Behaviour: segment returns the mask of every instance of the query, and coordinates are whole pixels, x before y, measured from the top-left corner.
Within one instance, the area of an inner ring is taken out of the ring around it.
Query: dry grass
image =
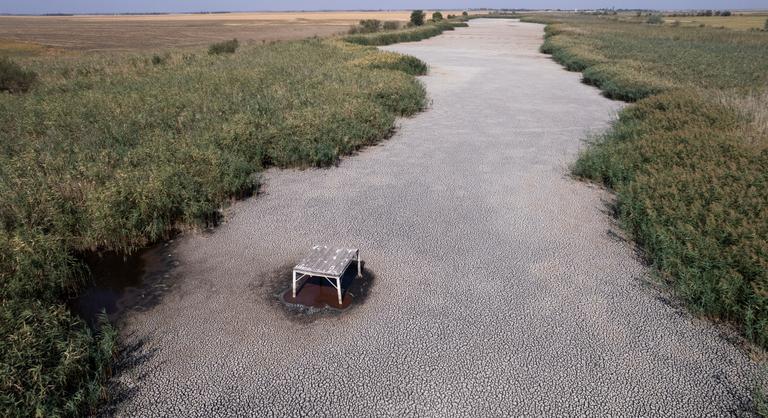
[[[762,29],[768,16],[768,14],[756,14],[737,15],[724,17],[720,16],[706,16],[696,17],[692,16],[680,17],[665,17],[667,25],[673,24],[677,20],[681,26],[697,26],[704,25],[710,27],[722,27],[739,30]]]
[[[0,57],[5,56],[12,56],[16,57],[25,56],[34,56],[41,55],[55,51],[52,49],[36,43],[16,41],[14,40],[0,39]]]
[[[760,92],[756,92],[746,95],[741,95],[730,92],[716,92],[716,99],[724,105],[737,111],[748,123],[741,126],[741,136],[745,142],[761,151],[768,148],[768,90]]]
[[[282,12],[199,14],[141,15],[131,16],[0,16],[0,41],[0,54],[4,50],[3,43],[33,43],[68,50],[123,50],[128,51],[200,46],[219,41],[236,38],[244,42],[263,42],[302,39],[315,36],[323,37],[342,33],[362,19],[408,21],[410,12],[404,11],[381,12]],[[445,14],[461,12],[444,11]]]

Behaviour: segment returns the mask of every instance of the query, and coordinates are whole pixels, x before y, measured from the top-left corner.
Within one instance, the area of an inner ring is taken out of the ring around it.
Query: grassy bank
[[[466,23],[457,21],[445,21],[417,27],[394,31],[387,31],[368,34],[347,36],[342,39],[353,44],[364,45],[379,46],[388,45],[396,43],[418,41],[439,35],[445,31],[453,30],[457,27],[464,27],[468,26]]]
[[[768,43],[768,33],[735,31],[724,29],[678,27],[620,22],[611,18],[572,16],[547,19],[546,40],[542,48],[570,70],[583,72],[584,81],[600,88],[607,97],[638,102],[624,110],[613,128],[583,153],[573,168],[576,175],[605,184],[617,192],[620,221],[644,249],[649,261],[697,314],[735,323],[749,340],[768,348],[768,161]]]
[[[241,45],[234,53],[217,55],[202,49],[151,55],[95,55],[20,58],[18,63],[37,74],[36,84],[25,94],[0,94],[0,312],[0,416],[82,415],[105,395],[101,386],[114,345],[114,333],[108,326],[95,335],[63,306],[67,297],[77,292],[88,276],[76,254],[88,250],[113,250],[130,252],[169,235],[172,231],[215,222],[220,206],[230,198],[249,194],[257,185],[255,174],[267,167],[331,166],[339,157],[389,136],[396,117],[414,114],[425,105],[425,91],[413,75],[425,73],[426,65],[415,59],[333,40],[309,40],[261,45]]]

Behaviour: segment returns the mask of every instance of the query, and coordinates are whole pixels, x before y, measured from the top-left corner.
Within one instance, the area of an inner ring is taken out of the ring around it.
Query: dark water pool
[[[157,302],[164,291],[168,286],[167,279],[174,263],[169,243],[165,243],[128,255],[112,252],[90,253],[85,255],[84,259],[91,273],[89,283],[78,296],[70,301],[70,308],[92,325],[96,324],[98,314],[105,311],[111,321],[118,320],[126,310],[147,308]]]
[[[338,311],[344,311],[354,305],[364,303],[368,296],[375,280],[375,276],[369,269],[363,268],[361,277],[357,277],[357,269],[353,265],[346,270],[341,280],[342,294],[342,303],[338,304],[337,289],[323,277],[312,277],[302,280],[297,289],[296,299],[292,296],[291,281],[291,271],[286,271],[282,276],[289,287],[280,293],[279,298],[282,303],[288,306],[294,306],[308,308],[314,313],[328,308]]]

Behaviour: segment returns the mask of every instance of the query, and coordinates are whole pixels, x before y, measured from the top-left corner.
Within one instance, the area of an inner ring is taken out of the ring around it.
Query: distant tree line
[[[722,16],[726,17],[728,16],[732,16],[732,12],[729,10],[696,10],[698,11],[686,12],[675,12],[668,15],[674,17],[699,16]]]

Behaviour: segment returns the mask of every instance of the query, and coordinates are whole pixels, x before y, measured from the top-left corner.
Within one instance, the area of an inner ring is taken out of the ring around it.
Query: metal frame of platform
[[[362,276],[361,266],[361,262],[358,249],[334,248],[326,246],[321,246],[315,245],[312,249],[310,253],[293,268],[292,289],[292,295],[295,300],[297,289],[297,283],[306,277],[324,277],[337,291],[339,305],[342,305],[342,295],[341,278],[350,264],[354,261],[357,261],[357,277]],[[300,274],[299,278],[296,274]]]

